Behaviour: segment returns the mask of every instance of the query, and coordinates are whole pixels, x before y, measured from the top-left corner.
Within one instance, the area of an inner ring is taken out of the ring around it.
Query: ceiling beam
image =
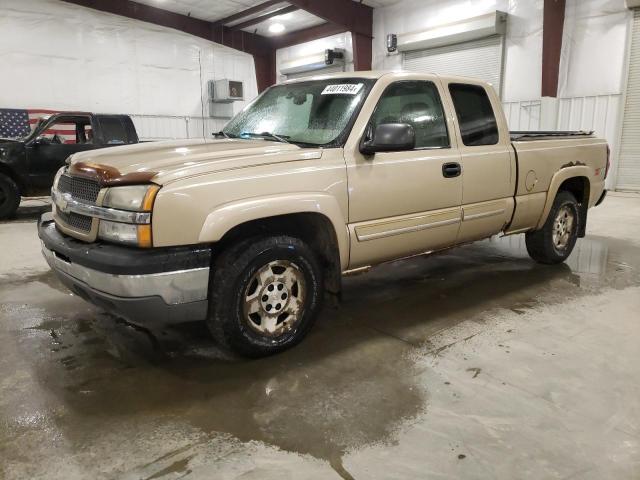
[[[283,0],[270,0],[249,8],[237,13],[221,19],[215,21],[213,25],[226,25],[242,19],[246,17],[263,11],[270,7],[274,6],[278,4],[283,3]]]
[[[210,30],[210,22],[171,12],[155,7],[142,4],[127,0],[64,0],[66,2],[93,9],[151,23],[179,30],[203,38],[208,38]]]
[[[250,19],[232,26],[231,28],[235,30],[240,30],[260,23],[276,16],[283,15],[299,10],[299,7],[291,5],[292,6],[285,7]]]
[[[373,28],[373,9],[370,7],[352,0],[286,0],[290,3],[297,6],[302,9],[329,22],[343,27],[354,34],[359,34],[372,38]]]

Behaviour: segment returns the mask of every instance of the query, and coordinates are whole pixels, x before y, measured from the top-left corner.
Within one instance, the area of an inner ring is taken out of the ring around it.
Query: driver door
[[[454,172],[459,167],[460,155],[454,142],[452,118],[447,118],[442,102],[443,95],[438,79],[432,80],[403,80],[390,83],[381,95],[364,131],[384,123],[407,123],[413,126],[416,140],[415,149],[408,151],[379,152],[368,156],[363,155],[357,147],[346,154],[349,189],[349,213],[351,244],[350,269],[448,246],[455,243],[461,220],[462,182],[461,171]]]
[[[38,127],[39,131],[37,135],[27,146],[27,158],[29,175],[32,188],[44,190],[51,187],[55,175],[58,169],[64,165],[66,159],[71,155],[78,152],[98,148],[93,142],[93,127],[90,116],[83,116],[75,115],[71,116],[58,115]]]

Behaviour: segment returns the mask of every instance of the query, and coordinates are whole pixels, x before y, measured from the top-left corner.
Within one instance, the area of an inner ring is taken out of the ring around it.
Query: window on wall
[[[449,141],[443,108],[437,89],[432,82],[424,81],[400,81],[392,84],[386,89],[379,101],[371,121],[373,128],[381,124],[390,123],[404,123],[412,125],[415,132],[416,148],[438,148],[449,147]]]
[[[449,89],[454,105],[458,121],[463,143],[468,146],[494,145],[498,143],[499,136],[496,119],[488,96],[485,89],[481,86],[465,84],[450,84]]]

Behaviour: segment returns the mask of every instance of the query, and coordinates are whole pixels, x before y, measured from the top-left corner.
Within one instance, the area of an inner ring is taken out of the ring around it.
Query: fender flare
[[[589,183],[592,171],[589,167],[581,165],[564,167],[553,175],[551,180],[542,214],[535,230],[540,229],[544,226],[560,186],[567,179],[578,177],[585,177]]]
[[[208,214],[199,235],[199,242],[212,243],[219,241],[228,232],[235,227],[251,221],[283,215],[301,213],[315,213],[320,214],[327,218],[333,226],[337,239],[341,266],[343,270],[347,268],[349,260],[349,234],[346,220],[335,197],[329,194],[300,192],[281,195],[271,195],[240,200],[221,205]]]

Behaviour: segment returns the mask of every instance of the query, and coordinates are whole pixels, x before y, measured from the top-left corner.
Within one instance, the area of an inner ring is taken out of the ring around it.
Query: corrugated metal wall
[[[499,94],[501,90],[503,63],[503,41],[502,36],[497,35],[476,40],[421,50],[411,51],[403,53],[403,69],[416,72],[466,76],[478,78],[491,83]]]
[[[555,130],[593,130],[596,135],[606,139],[612,151],[612,161],[615,167],[619,157],[619,119],[622,106],[622,94],[614,94],[610,95],[603,95],[562,98],[558,98],[558,109]],[[504,102],[503,106],[510,130],[541,130],[541,100],[528,100],[516,102]],[[607,188],[613,188],[617,186],[615,176],[610,175],[607,181]]]
[[[633,27],[629,63],[629,71],[624,116],[622,124],[621,144],[617,174],[618,186],[622,189],[640,191],[640,8],[635,8],[634,13]]]
[[[541,100],[528,100],[530,101],[507,102],[503,102],[503,107],[510,130],[536,130],[540,129]]]
[[[150,115],[131,115],[140,139],[145,141],[160,140],[194,138],[211,138],[212,133],[220,131],[229,120],[223,119],[217,119],[205,117],[170,116]]]

